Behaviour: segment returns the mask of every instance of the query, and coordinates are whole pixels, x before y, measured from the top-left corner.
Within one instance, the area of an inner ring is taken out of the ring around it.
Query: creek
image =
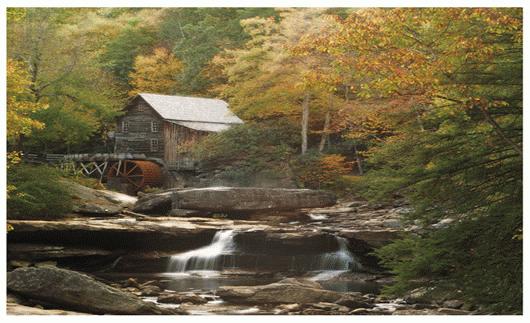
[[[131,276],[142,282],[154,279],[159,281],[159,286],[165,289],[180,292],[213,292],[221,286],[249,286],[270,284],[286,277],[292,277],[303,278],[319,282],[323,288],[339,292],[349,292],[378,293],[380,287],[377,283],[358,280],[352,280],[348,274],[362,273],[363,268],[356,256],[349,250],[347,239],[336,237],[337,250],[315,254],[279,255],[274,249],[267,253],[260,249],[255,252],[248,248],[242,248],[236,239],[238,232],[234,230],[218,230],[208,245],[175,254],[168,258],[167,268],[165,272],[155,273],[99,273],[104,278],[117,281]]]

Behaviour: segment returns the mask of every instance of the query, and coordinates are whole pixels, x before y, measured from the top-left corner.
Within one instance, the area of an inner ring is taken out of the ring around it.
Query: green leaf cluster
[[[502,29],[498,32],[485,35],[496,52],[490,60],[467,58],[456,72],[445,75],[446,83],[437,88],[438,97],[421,117],[423,129],[412,120],[400,129],[401,133],[372,151],[368,159],[371,170],[363,179],[360,187],[366,196],[379,201],[397,194],[407,197],[413,210],[405,219],[416,229],[402,239],[382,248],[376,252],[384,265],[395,273],[397,282],[386,290],[389,294],[403,294],[419,286],[430,287],[432,293],[449,294],[480,306],[485,311],[500,313],[522,313],[522,122],[522,47],[516,36],[518,29]],[[473,28],[468,32],[484,33],[485,29]],[[519,17],[516,11],[508,12],[514,20]]]
[[[68,190],[61,181],[61,174],[57,169],[46,166],[35,166],[23,164],[20,164],[9,167],[7,174],[7,180],[9,184],[15,186],[14,190],[10,192],[7,201],[7,219],[31,219],[54,218],[59,217],[71,211],[72,203]]]

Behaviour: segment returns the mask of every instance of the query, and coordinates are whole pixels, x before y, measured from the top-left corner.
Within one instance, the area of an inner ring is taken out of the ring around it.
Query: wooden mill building
[[[226,102],[222,100],[205,98],[176,96],[144,93],[140,93],[131,100],[125,108],[125,114],[118,118],[117,130],[115,136],[115,153],[122,153],[145,154],[146,157],[162,159],[169,169],[175,169],[186,168],[186,164],[191,162],[188,152],[191,145],[205,135],[225,130],[234,125],[244,122],[230,111]]]

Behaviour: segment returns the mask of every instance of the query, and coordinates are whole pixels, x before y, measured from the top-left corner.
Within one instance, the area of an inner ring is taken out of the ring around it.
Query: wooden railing
[[[194,170],[198,168],[198,161],[194,159],[190,158],[181,158],[176,161],[166,162],[166,164],[169,170]]]
[[[183,157],[175,161],[165,163],[161,160],[154,158],[147,158],[144,154],[122,153],[108,153],[86,154],[47,154],[23,153],[22,158],[24,162],[38,164],[59,164],[67,162],[95,162],[127,160],[151,160],[161,165],[165,164],[169,170],[179,171],[180,170],[196,170],[199,166],[199,162],[195,159],[187,157]]]
[[[60,163],[64,161],[64,154],[46,154],[26,153],[22,153],[21,157],[24,162],[32,163],[43,164],[47,163],[54,164]]]

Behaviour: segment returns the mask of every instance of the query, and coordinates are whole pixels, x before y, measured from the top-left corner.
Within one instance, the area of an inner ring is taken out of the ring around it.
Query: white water
[[[308,216],[313,220],[324,220],[328,218],[328,216],[324,214],[315,214],[309,213]]]
[[[234,238],[235,235],[233,230],[217,231],[210,244],[200,248],[175,255],[171,257],[167,270],[168,274],[177,277],[184,277],[197,275],[206,278],[212,278],[218,276],[223,267],[235,267],[234,259],[229,257],[236,249]],[[361,265],[354,255],[348,250],[348,243],[346,239],[336,236],[338,247],[336,251],[329,252],[314,256],[301,255],[292,257],[291,270],[307,272],[311,272],[314,276],[310,279],[317,281],[323,281],[328,280],[348,271],[361,269]]]
[[[361,264],[349,250],[346,239],[341,237],[336,237],[337,241],[339,247],[337,251],[325,253],[319,257],[318,268],[313,269],[318,273],[310,280],[318,281],[322,281],[331,279],[341,274],[353,269],[356,270],[361,269]]]
[[[331,252],[326,253],[320,256],[320,263],[318,269],[325,270],[344,270],[353,269],[361,265],[359,263],[355,258],[353,254],[349,251],[346,239],[341,237],[336,237],[339,248],[337,251]]]
[[[214,271],[220,264],[223,259],[223,255],[229,254],[231,252],[236,248],[233,240],[234,234],[233,230],[217,231],[209,245],[193,250],[172,256],[169,263],[168,271],[173,272],[178,272],[193,271],[197,270],[202,271]]]

